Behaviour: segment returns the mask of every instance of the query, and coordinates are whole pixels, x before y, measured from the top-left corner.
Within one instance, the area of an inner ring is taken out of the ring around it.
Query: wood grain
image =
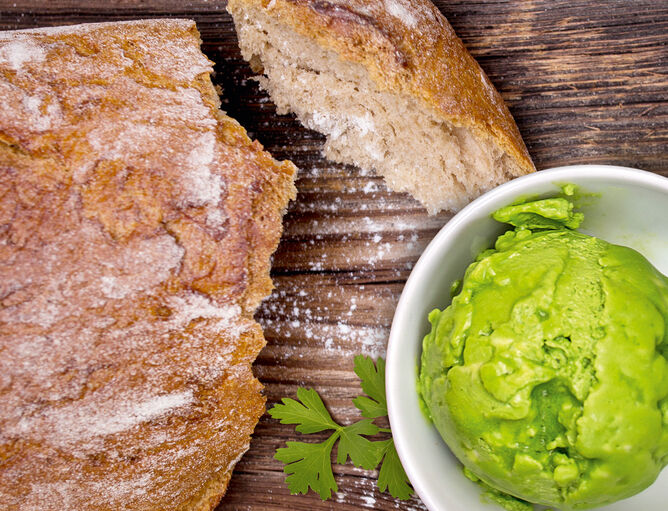
[[[0,30],[161,16],[195,18],[202,35],[204,52],[217,64],[214,81],[224,89],[224,107],[278,158],[290,158],[299,166],[298,195],[285,220],[285,235],[273,261],[276,290],[257,312],[269,343],[256,362],[256,373],[265,384],[269,404],[294,393],[299,385],[320,390],[335,417],[345,423],[358,417],[351,400],[361,390],[352,369],[353,357],[360,352],[383,356],[395,305],[411,268],[430,239],[451,216],[449,212],[431,218],[408,196],[387,191],[381,180],[352,168],[328,163],[320,155],[323,137],[306,129],[290,116],[277,116],[273,105],[256,85],[237,48],[235,34],[223,1],[139,0],[32,0],[16,1],[0,0]],[[459,1],[435,2],[507,101],[538,169],[577,163],[602,163],[638,167],[668,176],[668,3],[654,0],[513,0]],[[340,491],[331,501],[323,502],[315,495],[291,496],[284,484],[280,464],[272,459],[275,449],[297,436],[292,429],[265,416],[258,425],[249,453],[240,461],[220,510],[425,509],[417,498],[401,503],[375,490],[375,473],[344,466],[335,468]]]

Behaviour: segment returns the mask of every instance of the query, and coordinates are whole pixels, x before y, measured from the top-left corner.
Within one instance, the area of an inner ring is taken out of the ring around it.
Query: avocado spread
[[[482,253],[467,269],[459,292],[447,308],[429,313],[432,330],[424,339],[418,387],[426,410],[445,441],[470,474],[497,491],[528,501],[565,510],[586,509],[626,498],[651,485],[668,460],[668,279],[637,252],[576,231],[584,217],[575,211],[570,197],[565,196],[526,202],[501,208],[492,217],[515,228],[499,236],[493,248]]]

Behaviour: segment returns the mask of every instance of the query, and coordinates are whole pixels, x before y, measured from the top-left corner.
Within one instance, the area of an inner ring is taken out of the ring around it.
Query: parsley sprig
[[[380,357],[375,365],[372,358],[360,355],[354,359],[354,370],[360,379],[362,388],[366,395],[356,397],[352,402],[364,418],[352,424],[343,426],[334,421],[317,392],[312,389],[298,388],[297,400],[286,398],[269,410],[269,414],[284,424],[296,424],[296,431],[303,434],[311,434],[329,430],[333,431],[328,440],[318,443],[287,441],[286,447],[277,449],[275,458],[283,463],[287,483],[291,493],[306,494],[310,488],[320,495],[321,499],[326,500],[339,490],[332,471],[331,454],[338,440],[336,463],[345,464],[349,458],[355,466],[370,470],[377,468],[380,463],[377,485],[380,491],[388,491],[392,496],[403,500],[409,499],[413,491],[400,461],[392,438],[376,441],[366,438],[382,432],[390,433],[390,429],[377,426],[372,420],[387,416],[387,407],[385,387],[385,361]]]

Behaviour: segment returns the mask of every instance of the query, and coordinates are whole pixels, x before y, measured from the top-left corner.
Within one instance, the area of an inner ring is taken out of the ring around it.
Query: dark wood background
[[[203,50],[216,64],[214,81],[224,89],[223,107],[279,159],[290,158],[300,169],[297,185],[299,193],[286,218],[283,240],[275,256],[273,273],[276,290],[257,312],[269,342],[256,363],[256,373],[265,384],[269,406],[284,396],[294,396],[298,385],[317,388],[337,419],[344,422],[358,418],[351,401],[361,390],[352,369],[355,354],[384,355],[395,304],[411,268],[430,239],[453,214],[430,217],[408,196],[387,191],[381,180],[352,168],[328,163],[320,155],[323,139],[288,116],[277,116],[273,105],[251,79],[251,73],[238,51],[232,23],[222,0],[0,0],[0,30],[149,17],[188,17],[196,20],[204,42]],[[668,0],[454,0],[435,2],[507,101],[538,169],[577,163],[602,163],[636,167],[668,175]],[[315,494],[291,496],[283,482],[281,464],[272,459],[275,449],[298,436],[290,426],[283,426],[265,415],[256,429],[251,448],[239,464],[219,511],[236,509],[275,510],[425,509],[417,498],[403,503],[375,490],[376,473],[339,465],[335,470],[340,492],[324,503]]]

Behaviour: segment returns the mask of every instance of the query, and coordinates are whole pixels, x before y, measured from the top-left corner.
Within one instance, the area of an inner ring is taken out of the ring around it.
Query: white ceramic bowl
[[[560,190],[558,184],[575,183],[584,191],[601,195],[580,209],[586,215],[580,231],[614,243],[630,246],[643,254],[664,274],[668,274],[668,179],[641,170],[599,165],[577,165],[542,171],[522,177],[493,189],[470,204],[449,221],[429,244],[412,271],[397,306],[390,335],[387,356],[386,381],[390,423],[400,458],[417,493],[430,511],[494,511],[500,507],[482,501],[479,487],[464,477],[461,467],[435,429],[424,417],[419,408],[416,384],[422,340],[429,330],[427,315],[434,308],[445,308],[450,302],[449,290],[452,282],[463,276],[464,271],[481,249],[489,247],[505,227],[491,218],[491,213],[521,196],[554,194]],[[625,511],[636,509],[647,511],[662,511],[668,508],[668,468],[655,484],[640,494],[600,509],[608,511]]]

